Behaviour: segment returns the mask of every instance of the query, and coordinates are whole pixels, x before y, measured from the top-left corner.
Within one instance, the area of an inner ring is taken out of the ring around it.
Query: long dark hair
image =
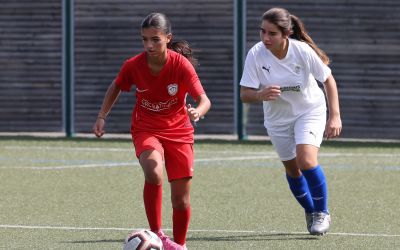
[[[302,21],[296,16],[289,13],[288,10],[281,8],[272,8],[263,14],[262,19],[276,25],[280,29],[283,34],[289,34],[289,37],[307,43],[317,54],[327,66],[330,62],[329,58],[324,51],[319,48],[308,34],[306,30]]]
[[[145,17],[141,24],[141,28],[148,28],[152,27],[161,30],[166,34],[172,34],[172,30],[170,21],[165,14],[161,13],[152,13]],[[172,40],[167,44],[167,48],[181,54],[189,60],[193,66],[197,66],[199,61],[193,56],[193,51],[190,47],[188,42],[184,40],[177,41],[173,41]]]

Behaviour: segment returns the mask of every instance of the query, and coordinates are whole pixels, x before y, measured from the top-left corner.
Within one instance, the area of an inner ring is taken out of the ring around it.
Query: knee
[[[190,200],[189,195],[175,195],[171,197],[172,206],[174,209],[183,210],[187,209],[190,205]]]
[[[301,157],[297,157],[297,164],[299,168],[299,169],[303,170],[308,169],[317,165],[319,165],[318,164],[317,160],[310,157],[303,157],[299,156]]]
[[[298,168],[286,168],[286,172],[289,176],[293,178],[297,178],[301,176],[302,175],[300,169]]]
[[[296,146],[296,156],[297,154],[296,160],[298,167],[302,170],[310,169],[311,168],[317,165],[318,165],[318,148],[314,146],[310,145],[301,144]]]
[[[299,168],[295,157],[294,159],[287,161],[283,161],[283,163],[285,167],[286,172],[289,176],[293,178],[297,178],[301,176],[301,172]]]
[[[145,181],[148,183],[156,185],[161,185],[162,183],[162,177],[161,177],[157,175],[145,175]]]
[[[141,161],[140,163],[142,167],[144,175],[146,182],[157,185],[162,184],[163,178],[163,169],[162,164],[156,161],[152,160],[144,160],[146,161]]]

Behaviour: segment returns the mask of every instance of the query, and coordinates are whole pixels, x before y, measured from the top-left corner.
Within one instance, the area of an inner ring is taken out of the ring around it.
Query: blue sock
[[[309,189],[310,190],[314,206],[315,211],[322,211],[328,214],[327,199],[328,195],[326,181],[324,173],[322,169],[318,164],[317,166],[311,169],[307,170],[303,170],[302,172],[304,176],[307,181]]]
[[[314,212],[314,204],[308,187],[307,182],[303,175],[298,178],[293,178],[286,174],[286,177],[289,184],[290,189],[297,200],[301,206],[305,209],[306,213],[310,213]]]

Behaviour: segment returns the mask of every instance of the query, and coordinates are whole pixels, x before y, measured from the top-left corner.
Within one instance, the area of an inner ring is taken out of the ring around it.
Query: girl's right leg
[[[158,232],[161,230],[162,222],[162,190],[163,170],[163,166],[162,155],[158,151],[154,150],[147,150],[140,154],[139,160],[142,167],[144,173],[145,181],[143,193],[144,204],[146,213],[150,228],[154,232]]]
[[[143,194],[144,204],[147,217],[149,224],[151,230],[156,233],[161,230],[162,223],[162,192],[163,170],[163,148],[159,140],[150,133],[141,132],[133,134],[132,135],[133,142],[135,147],[136,155],[143,170],[145,180]]]
[[[308,186],[307,181],[300,170],[297,166],[296,159],[287,161],[283,161],[284,167],[285,165],[286,176],[290,189],[292,193],[301,206],[305,209],[305,213],[310,214],[314,212],[314,203],[312,199],[310,191]]]

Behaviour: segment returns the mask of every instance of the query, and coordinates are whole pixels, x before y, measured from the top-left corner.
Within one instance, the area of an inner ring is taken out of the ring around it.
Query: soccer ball
[[[142,230],[137,230],[130,233],[128,235],[125,240],[123,248],[123,250],[164,250],[163,245],[161,240],[156,234],[149,230],[145,229],[140,229]]]

